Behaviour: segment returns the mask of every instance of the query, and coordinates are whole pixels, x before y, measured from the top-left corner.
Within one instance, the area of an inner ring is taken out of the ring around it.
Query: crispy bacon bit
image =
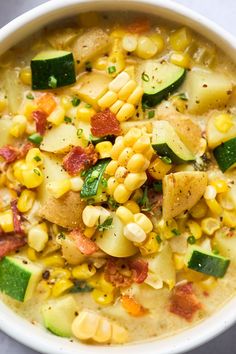
[[[103,137],[109,135],[113,135],[117,136],[121,134],[122,132],[119,121],[117,119],[114,113],[111,112],[109,108],[108,108],[103,111],[99,112],[92,117],[91,120],[91,133],[96,137]]]
[[[140,34],[146,32],[150,30],[150,24],[149,20],[144,18],[139,18],[141,19],[138,19],[129,25],[128,26],[127,28],[128,32]]]
[[[141,259],[134,259],[129,262],[129,266],[132,271],[133,275],[132,276],[134,282],[139,284],[145,282],[143,281],[147,278],[148,272],[148,263]]]
[[[24,229],[23,231],[21,221],[21,216],[17,207],[17,200],[16,199],[12,201],[11,202],[11,208],[13,215],[13,219],[14,229],[15,233],[19,234],[23,234],[24,233]]]
[[[32,116],[36,123],[36,130],[40,135],[44,135],[46,128],[47,118],[47,114],[45,112],[38,110],[34,111],[33,110]]]
[[[122,267],[120,270],[116,260],[110,259],[108,259],[105,268],[104,276],[107,281],[111,283],[116,287],[118,288],[129,287],[132,283],[133,281],[130,273],[130,276],[121,273]]]
[[[64,157],[63,162],[63,166],[66,171],[71,175],[73,176],[77,174],[81,171],[93,165],[97,162],[98,158],[98,155],[94,148],[92,144],[91,143],[88,147],[84,148],[79,146],[73,147],[71,151]]]
[[[1,258],[7,255],[12,252],[17,250],[22,247],[26,244],[26,239],[24,238],[19,238],[15,236],[7,235],[9,236],[1,236],[0,241],[0,258]]]
[[[90,255],[98,251],[99,249],[95,242],[94,242],[86,237],[80,229],[75,229],[70,233],[70,237],[75,241],[77,247],[82,254],[86,255]]]
[[[0,156],[3,157],[6,163],[11,163],[18,159],[19,155],[19,149],[16,148],[16,147],[9,145],[3,146],[5,147],[0,148]]]
[[[170,311],[171,312],[177,315],[186,319],[187,321],[191,321],[194,315],[202,306],[193,291],[192,283],[186,283],[188,284],[181,285],[176,287],[173,294],[171,298]]]
[[[33,143],[29,142],[26,142],[22,144],[20,148],[20,158],[26,157],[25,156],[28,152],[30,149],[34,147]]]

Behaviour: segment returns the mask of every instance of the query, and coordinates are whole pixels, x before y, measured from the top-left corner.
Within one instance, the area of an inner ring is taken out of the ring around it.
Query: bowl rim
[[[69,341],[52,335],[43,331],[37,327],[33,327],[28,321],[22,318],[14,312],[0,300],[0,329],[13,338],[25,345],[33,349],[44,353],[53,354],[74,354],[79,352],[82,354],[101,354],[111,352],[115,354],[119,354],[121,351],[140,354],[145,350],[150,354],[155,354],[158,347],[158,354],[174,354],[183,353],[196,347],[212,339],[233,325],[236,321],[236,314],[233,310],[236,305],[236,297],[226,304],[219,310],[211,316],[193,327],[170,337],[141,343],[129,344],[122,347],[96,346],[92,347],[79,343],[72,343]],[[149,13],[160,11],[160,17],[168,17],[170,14],[174,16],[171,20],[182,23],[192,28],[210,40],[217,41],[219,47],[227,52],[228,55],[236,62],[236,38],[218,25],[203,16],[192,10],[171,0],[118,0],[114,3],[109,0],[63,0],[50,0],[19,16],[0,29],[0,55],[15,44],[32,33],[37,29],[48,23],[52,22],[51,19],[59,19],[73,13],[74,6],[78,8],[82,13],[92,9],[100,11],[105,10],[132,10]]]

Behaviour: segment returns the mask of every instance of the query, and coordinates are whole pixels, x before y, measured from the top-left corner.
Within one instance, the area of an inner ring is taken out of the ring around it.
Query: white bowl
[[[0,31],[0,54],[3,53],[12,46],[45,25],[59,19],[74,15],[79,12],[84,12],[94,10],[102,11],[106,10],[129,10],[156,15],[192,28],[215,43],[236,62],[236,39],[214,23],[194,12],[169,0],[59,0],[52,0],[17,18],[4,27]],[[13,311],[0,302],[0,329],[18,341],[40,352],[51,354],[107,354],[105,353],[114,354],[132,354],[132,353],[139,354],[145,353],[152,354],[173,354],[182,353],[202,344],[208,341],[228,328],[236,321],[236,297],[212,316],[194,327],[174,336],[164,339],[135,344],[129,344],[122,347],[96,346],[88,346],[83,344],[70,341],[53,335],[41,328],[33,325],[15,314]]]

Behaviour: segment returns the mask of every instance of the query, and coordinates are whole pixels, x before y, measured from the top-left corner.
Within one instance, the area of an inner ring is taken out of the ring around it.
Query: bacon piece
[[[121,273],[117,264],[117,261],[112,259],[108,259],[107,264],[106,262],[104,276],[107,281],[111,283],[116,287],[119,288],[128,287],[132,284],[133,280],[132,280],[131,276],[127,276]]]
[[[98,158],[98,155],[94,148],[92,144],[91,143],[88,147],[84,148],[79,146],[73,147],[71,151],[64,157],[63,162],[63,166],[66,171],[71,175],[73,176],[77,174],[81,171],[93,165],[97,162]]]
[[[117,119],[114,113],[111,112],[109,108],[108,108],[103,111],[99,112],[92,117],[91,120],[91,133],[96,137],[103,137],[109,135],[113,135],[117,136],[121,134],[122,132],[119,121]]]
[[[7,255],[12,252],[17,250],[22,247],[26,244],[26,239],[24,238],[19,238],[15,236],[8,235],[6,236],[1,236],[0,239],[0,258],[1,258]]]
[[[186,283],[186,284],[178,286],[175,288],[171,298],[170,311],[171,312],[179,316],[184,318],[188,321],[191,321],[194,315],[198,310],[202,308],[201,304],[198,300],[193,290],[192,283]]]
[[[16,148],[16,147],[9,145],[7,145],[0,148],[0,156],[3,157],[6,163],[11,163],[18,159],[19,155],[19,149]]]
[[[13,219],[14,229],[15,233],[19,234],[23,234],[24,233],[24,229],[23,231],[21,221],[21,216],[17,207],[17,200],[16,199],[12,201],[11,202],[11,208],[13,215]]]
[[[80,229],[75,229],[70,233],[70,237],[75,241],[77,247],[82,254],[86,255],[90,255],[98,251],[99,249],[95,242],[94,242],[86,237]]]
[[[129,24],[127,28],[128,32],[140,34],[146,32],[150,30],[150,24],[149,20],[144,18],[139,18],[141,19],[135,19],[137,20],[130,24]]]
[[[40,135],[44,135],[46,128],[47,118],[47,114],[45,112],[38,110],[34,111],[33,110],[32,116],[36,123],[36,130]]]
[[[141,259],[134,259],[129,262],[129,266],[133,273],[132,277],[134,282],[139,284],[145,282],[143,281],[147,278],[148,272],[148,263],[145,261]]]
[[[26,142],[22,144],[20,148],[20,158],[26,157],[25,156],[28,152],[30,149],[34,147],[33,143],[29,142]]]

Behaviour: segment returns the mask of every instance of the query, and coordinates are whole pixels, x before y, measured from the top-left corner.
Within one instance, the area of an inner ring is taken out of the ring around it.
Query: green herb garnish
[[[149,211],[151,210],[151,206],[148,196],[148,187],[145,187],[142,198],[141,197],[139,201],[138,202],[138,203],[141,207],[142,211]]]
[[[52,88],[53,89],[57,88],[57,78],[56,80],[55,76],[50,76],[48,82],[48,86]]]
[[[26,98],[30,100],[34,100],[35,97],[34,97],[32,93],[28,93],[26,96]]]
[[[92,70],[92,66],[91,61],[90,63],[89,61],[85,63],[85,69],[87,72],[91,72]]]
[[[74,96],[71,101],[72,105],[75,107],[77,107],[80,103],[81,101],[78,97]]]
[[[161,156],[161,160],[165,163],[168,164],[172,164],[172,160],[168,157],[167,156],[163,156],[162,158]]]
[[[111,74],[116,72],[116,67],[115,66],[111,66],[109,67],[108,68],[108,73]]]
[[[93,289],[94,288],[89,285],[84,281],[76,281],[78,280],[74,281],[74,286],[70,289],[70,293],[78,293],[91,292]]]
[[[37,163],[38,162],[42,160],[41,159],[39,156],[35,156],[34,159]]]
[[[80,138],[81,138],[83,133],[83,129],[79,128],[78,130],[77,128],[77,137]]]
[[[40,176],[41,175],[39,171],[40,170],[34,169],[33,168],[33,172],[37,175]]]
[[[162,181],[157,181],[153,183],[153,189],[157,192],[162,192]]]
[[[171,231],[175,236],[179,236],[181,234],[179,230],[177,229],[172,229]]]
[[[98,230],[101,231],[107,230],[111,228],[112,226],[113,218],[111,217],[109,218],[107,218],[103,223],[98,225]]]
[[[85,106],[85,108],[91,108],[93,106],[90,104],[86,103]]]
[[[141,76],[142,80],[146,82],[149,82],[150,80],[150,78],[148,74],[144,72],[143,72]]]
[[[72,118],[71,118],[67,116],[66,117],[65,115],[64,120],[66,123],[71,123],[72,122]]]
[[[155,116],[155,112],[156,111],[152,110],[148,112],[148,119],[150,119],[154,117]]]
[[[156,238],[157,242],[160,244],[162,241],[161,237],[159,236],[161,235],[157,235]]]
[[[36,133],[33,134],[29,136],[28,135],[28,140],[32,142],[37,145],[38,145],[42,142],[43,138],[40,134]]]
[[[192,235],[187,238],[187,242],[192,245],[196,243],[196,238]]]

